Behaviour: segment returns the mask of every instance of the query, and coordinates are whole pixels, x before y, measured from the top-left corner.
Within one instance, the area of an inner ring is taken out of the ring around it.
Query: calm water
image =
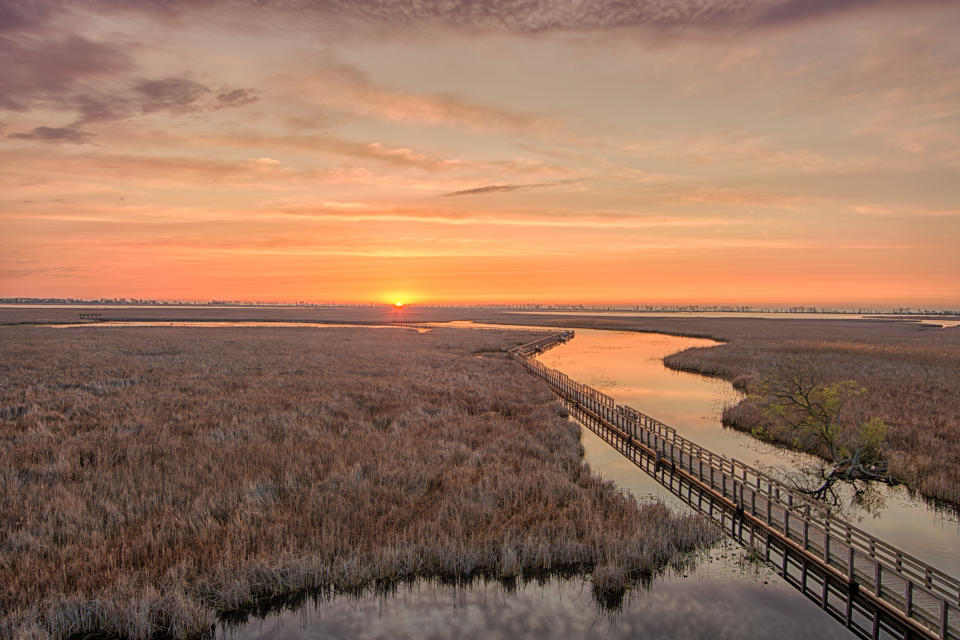
[[[507,592],[500,584],[480,582],[457,588],[424,581],[401,587],[390,596],[336,597],[218,629],[218,638],[244,640],[320,638],[533,638],[556,637],[587,638],[678,638],[711,640],[733,638],[848,638],[853,635],[765,566],[744,562],[741,547],[726,540],[686,573],[666,572],[647,588],[632,591],[617,613],[604,612],[596,605],[587,581],[554,579],[544,584],[525,584]],[[738,432],[722,428],[719,418],[723,405],[738,400],[737,392],[726,382],[664,368],[662,357],[689,347],[716,344],[708,340],[625,332],[578,330],[574,341],[541,355],[542,361],[668,424],[701,445],[752,464],[792,469],[815,460],[805,455],[787,453]],[[858,526],[955,575],[960,574],[960,521],[913,499],[903,489],[878,486],[885,505],[874,513],[851,511]],[[678,509],[687,509],[666,490],[589,431],[583,430],[584,456],[593,469],[644,500],[658,499]],[[154,326],[236,326],[241,323],[179,323],[150,323]],[[295,326],[327,328],[338,325],[291,323]],[[283,326],[288,323],[242,323],[251,326]],[[481,326],[457,322],[454,326]],[[522,327],[494,325],[498,329]]]
[[[819,462],[811,456],[783,451],[743,433],[721,427],[720,413],[724,404],[735,402],[739,396],[729,383],[692,374],[671,371],[663,365],[662,357],[683,349],[713,345],[714,341],[652,334],[588,330],[577,330],[575,340],[539,356],[543,363],[567,373],[574,379],[592,386],[637,409],[677,429],[680,434],[709,449],[755,466],[791,470]],[[925,501],[912,498],[905,488],[873,484],[882,504],[872,511],[848,506],[846,515],[854,524],[954,576],[960,576],[960,520],[956,513],[934,509]],[[598,471],[639,496],[654,495],[669,503],[670,493],[597,438],[599,446],[591,452],[592,463]],[[848,489],[840,498],[848,505],[851,497]]]
[[[218,630],[219,637],[246,640],[325,638],[481,638],[538,639],[548,637],[597,638],[678,638],[711,640],[727,638],[769,638],[773,632],[780,640],[853,637],[846,629],[766,567],[744,561],[741,547],[727,540],[686,573],[666,572],[645,589],[633,590],[618,613],[603,612],[596,605],[587,582],[577,579],[524,585],[509,593],[497,583],[481,583],[459,588],[423,582],[401,588],[391,596],[339,597]],[[682,433],[707,446],[748,461],[789,466],[802,463],[805,456],[787,454],[720,426],[719,415],[724,403],[737,401],[737,393],[725,382],[665,369],[661,357],[687,347],[710,345],[711,341],[649,334],[578,330],[576,339],[541,356],[542,360],[680,429]],[[681,510],[686,506],[588,430],[583,430],[584,457],[594,470],[645,500],[659,499]],[[921,514],[924,523],[914,529],[934,531],[922,547],[928,551],[939,546],[956,551],[960,535],[960,525],[904,498],[906,513]],[[893,495],[885,513],[898,512],[899,498]],[[886,522],[882,514],[874,523]]]
[[[587,581],[554,579],[544,584],[526,584],[508,592],[497,583],[481,583],[459,588],[424,582],[401,588],[392,596],[341,597],[254,619],[241,626],[223,626],[217,631],[218,640],[305,640],[314,638],[373,639],[389,638],[541,640],[550,638],[711,640],[769,638],[774,631],[778,640],[843,639],[854,637],[844,627],[761,566],[738,564],[738,550],[721,546],[695,572],[656,579],[649,589],[632,591],[618,614],[598,611]]]

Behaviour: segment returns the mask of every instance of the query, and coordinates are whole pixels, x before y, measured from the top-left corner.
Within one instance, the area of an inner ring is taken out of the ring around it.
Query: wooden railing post
[[[830,557],[830,538],[829,519],[824,519],[824,536],[823,559],[826,564],[829,565]]]
[[[696,508],[701,511],[708,509],[711,518],[716,505],[721,507],[721,528],[725,525],[726,502],[703,490],[708,481],[702,466],[708,464],[710,490],[720,488],[725,498],[732,497],[738,514],[731,518],[731,533],[735,538],[738,515],[742,534],[746,498],[744,491],[750,489],[750,514],[757,518],[757,494],[762,492],[766,506],[766,523],[749,523],[751,545],[756,531],[765,532],[766,545],[781,535],[780,522],[773,520],[773,503],[776,499],[783,510],[782,536],[790,542],[792,515],[801,519],[803,549],[813,561],[833,568],[836,576],[843,568],[852,590],[857,588],[857,555],[873,562],[873,596],[891,606],[889,616],[895,611],[943,638],[956,638],[949,625],[951,616],[960,606],[960,581],[945,574],[831,515],[828,510],[793,492],[766,474],[733,459],[715,454],[678,435],[676,430],[630,407],[616,404],[615,399],[546,366],[534,359],[535,355],[572,338],[572,332],[563,332],[510,350],[508,357],[521,363],[526,370],[547,382],[583,423],[674,492],[682,492],[683,482],[675,489],[675,473],[667,474],[663,467],[669,455],[672,470],[686,468],[695,481],[687,482],[687,503],[693,506],[692,491],[697,490]],[[835,566],[831,561],[832,530],[843,528],[843,538],[836,536],[847,549],[845,568],[843,555],[838,555]],[[822,557],[817,561],[815,539],[810,536],[811,522],[816,527],[822,526],[823,538]],[[883,578],[890,570],[896,575],[895,585],[884,593]],[[637,441],[655,452],[653,460],[636,446]],[[829,581],[825,574],[822,583],[824,605],[827,600]],[[733,479],[732,494],[728,494],[727,473]],[[874,633],[881,627],[876,613],[873,619]],[[852,595],[848,594],[847,612],[850,616]],[[869,566],[865,566],[864,579],[869,582]],[[719,484],[715,477],[716,469],[722,474]],[[921,597],[914,597],[917,586],[921,589]],[[787,559],[785,550],[782,558],[785,570]],[[798,500],[803,507],[794,510]],[[684,468],[684,450],[688,456]],[[702,503],[706,495],[708,506]]]
[[[948,615],[949,605],[946,600],[941,600],[940,623],[940,635],[943,640],[947,639],[949,630],[948,625]]]
[[[908,618],[912,615],[913,595],[913,588],[914,586],[913,581],[908,579],[906,587],[906,614]]]

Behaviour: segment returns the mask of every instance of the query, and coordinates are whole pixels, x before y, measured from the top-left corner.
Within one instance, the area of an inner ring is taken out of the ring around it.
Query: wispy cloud
[[[13,139],[34,140],[55,143],[63,143],[82,144],[88,142],[93,136],[91,134],[69,127],[60,128],[52,127],[40,126],[27,133],[11,133],[7,137]]]
[[[490,193],[520,191],[544,188],[572,184],[581,181],[577,180],[559,180],[559,181],[536,183],[518,184],[509,184],[489,185],[461,190],[450,192],[443,195],[446,197],[486,194]]]
[[[288,76],[285,81],[290,100],[304,100],[313,105],[323,105],[359,115],[372,115],[392,122],[461,127],[482,131],[497,130],[518,133],[533,133],[555,127],[557,123],[546,114],[532,113],[479,103],[454,94],[404,91],[388,87],[374,81],[359,68],[343,62],[328,52],[307,73]]]
[[[364,203],[344,203],[327,202],[313,205],[307,204],[283,207],[274,207],[261,211],[260,215],[267,217],[291,217],[297,219],[323,220],[341,223],[394,222],[433,224],[449,226],[534,227],[565,229],[638,229],[720,228],[749,224],[749,220],[727,216],[674,216],[652,215],[635,212],[618,212],[597,211],[574,214],[563,214],[549,211],[501,212],[478,213],[432,207],[380,206]]]

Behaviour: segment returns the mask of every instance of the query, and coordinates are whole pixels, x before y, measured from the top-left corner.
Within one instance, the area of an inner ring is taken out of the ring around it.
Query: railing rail
[[[657,460],[670,465],[729,501],[740,512],[749,514],[823,564],[846,577],[849,582],[865,588],[876,598],[938,637],[945,638],[960,637],[960,583],[957,579],[830,513],[825,506],[758,469],[732,458],[711,452],[677,433],[675,429],[631,407],[617,403],[613,398],[539,362],[533,356],[573,338],[573,331],[562,331],[511,349],[510,355],[535,375],[547,382],[558,396],[584,409],[637,445],[655,453]]]

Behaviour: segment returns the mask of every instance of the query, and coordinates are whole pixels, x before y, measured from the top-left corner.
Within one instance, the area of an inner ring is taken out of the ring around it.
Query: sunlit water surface
[[[605,612],[596,605],[587,580],[555,579],[543,584],[529,583],[509,592],[498,584],[481,582],[459,588],[422,581],[387,596],[338,597],[220,629],[219,635],[240,640],[323,638],[547,638],[682,638],[711,640],[726,638],[769,638],[774,631],[778,639],[853,637],[847,630],[765,566],[745,561],[741,547],[727,540],[685,573],[670,569],[647,587],[632,590],[618,612]],[[684,348],[716,344],[707,340],[622,332],[579,330],[574,341],[540,356],[542,361],[679,429],[684,435],[713,450],[757,464],[793,467],[808,459],[803,455],[787,453],[719,425],[722,406],[739,398],[727,382],[665,369],[661,358]],[[899,490],[886,491],[886,505],[877,519],[867,515],[861,526],[886,537],[912,541],[912,551],[929,560],[954,561],[960,534],[958,523],[934,511]],[[584,457],[593,469],[643,500],[659,499],[680,510],[688,509],[666,490],[588,430],[583,430]]]
[[[656,579],[649,589],[631,591],[619,612],[603,612],[596,606],[588,581],[553,579],[544,584],[530,583],[507,592],[499,583],[483,582],[460,588],[424,582],[402,587],[389,596],[339,597],[305,605],[293,611],[276,612],[238,626],[222,625],[217,632],[218,640],[304,640],[313,638],[354,639],[414,638],[431,639],[452,638],[471,639],[538,640],[558,638],[711,640],[769,638],[774,629],[777,640],[841,639],[853,636],[841,625],[765,569],[752,564],[738,565],[739,550],[721,545],[695,572]]]
[[[819,462],[811,456],[787,451],[762,442],[747,434],[723,427],[719,419],[723,406],[739,399],[738,393],[725,381],[667,369],[662,360],[664,356],[688,348],[718,344],[710,340],[641,333],[588,330],[577,330],[575,340],[538,356],[542,362],[612,396],[619,402],[633,407],[677,429],[679,433],[706,448],[757,467],[771,467],[791,471]],[[857,526],[954,576],[960,576],[960,521],[955,510],[938,509],[922,499],[912,497],[905,488],[873,483],[870,489],[878,494],[879,501],[869,510],[851,505],[850,487],[840,486],[845,516]],[[605,476],[639,496],[654,496],[675,505],[668,491],[599,439],[588,435],[585,430],[584,442],[592,465]]]
[[[589,638],[675,638],[714,640],[728,638],[769,638],[774,631],[779,640],[853,637],[847,630],[765,566],[745,561],[742,548],[726,540],[684,573],[670,569],[647,587],[630,591],[619,612],[603,611],[595,602],[587,580],[555,578],[544,583],[521,584],[509,590],[497,583],[481,581],[458,587],[425,581],[399,587],[394,593],[315,600],[294,610],[278,610],[242,624],[222,624],[217,631],[218,638],[244,640],[327,638],[503,638],[513,640],[552,637]],[[793,469],[814,460],[806,455],[786,452],[720,425],[720,413],[725,403],[737,402],[738,394],[727,382],[666,369],[661,358],[686,348],[717,344],[709,340],[651,334],[578,329],[574,341],[542,354],[541,361],[676,428],[684,436],[713,451],[756,465]],[[879,485],[884,505],[872,513],[855,509],[848,512],[858,526],[957,576],[960,572],[960,524],[956,515],[936,510],[901,489]],[[586,461],[597,472],[643,500],[660,500],[681,511],[688,507],[591,432],[582,429]],[[339,325],[294,323],[164,322],[160,323],[122,323],[126,326],[290,326],[328,328]],[[484,326],[466,322],[453,322],[453,326]],[[496,325],[490,328],[544,328]]]

